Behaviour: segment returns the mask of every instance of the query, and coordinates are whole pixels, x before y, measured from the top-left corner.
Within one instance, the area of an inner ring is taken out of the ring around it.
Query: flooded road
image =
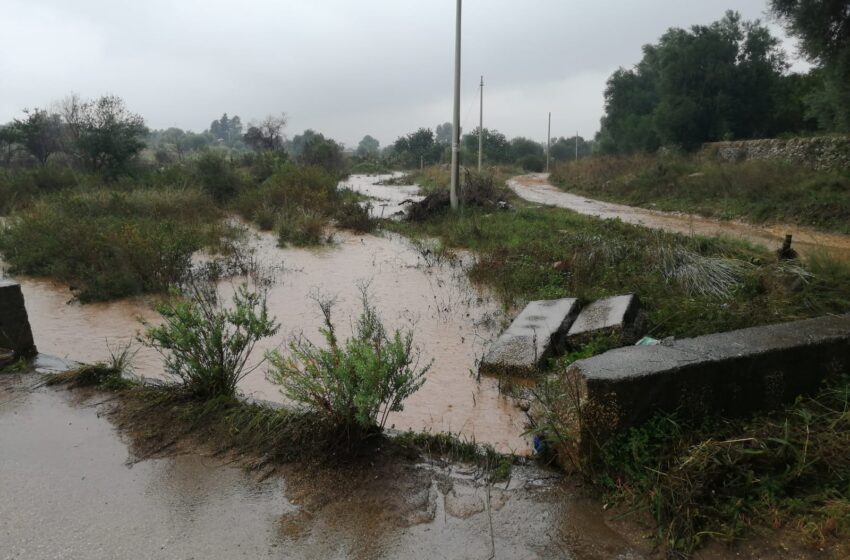
[[[415,185],[385,185],[379,184],[390,180],[397,179],[404,176],[404,173],[398,172],[394,173],[370,176],[362,175],[355,175],[351,176],[339,185],[343,188],[347,188],[371,198],[371,213],[374,218],[389,218],[402,215],[405,209],[403,202],[408,201],[419,201],[424,197],[419,194],[419,187]]]
[[[558,476],[529,467],[517,467],[510,481],[487,486],[463,467],[396,463],[338,469],[290,467],[261,480],[224,459],[205,456],[202,450],[179,449],[169,456],[143,460],[134,455],[132,441],[124,441],[109,421],[109,394],[40,387],[41,379],[37,374],[0,375],[0,559],[43,560],[58,558],[101,560],[120,558],[230,560],[236,558],[341,559],[528,558],[640,558],[601,519],[600,508],[566,498],[560,493]],[[568,526],[573,518],[595,550],[606,551],[605,555],[589,554],[571,538]]]
[[[269,308],[282,326],[279,334],[259,344],[253,358],[260,359],[264,351],[277,348],[285,350],[287,341],[302,334],[317,343],[322,342],[318,331],[323,317],[313,297],[318,293],[337,298],[334,317],[342,336],[350,334],[350,325],[360,312],[359,282],[367,282],[374,302],[389,328],[413,328],[415,344],[422,350],[421,363],[434,362],[423,387],[405,403],[405,411],[391,415],[387,426],[404,429],[450,432],[494,445],[503,452],[530,453],[530,441],[524,436],[525,416],[508,397],[500,395],[496,379],[472,376],[489,343],[497,337],[504,316],[496,300],[469,284],[463,263],[434,262],[409,241],[396,235],[378,236],[337,232],[335,244],[317,249],[280,249],[273,234],[253,232],[249,245],[258,263],[274,271],[274,283],[269,293]],[[84,305],[69,301],[73,298],[67,287],[46,280],[20,278],[37,346],[42,353],[89,363],[109,358],[108,346],[116,347],[132,341],[143,328],[141,321],[155,323],[158,319],[153,300],[139,299]],[[281,402],[285,399],[277,387],[267,380],[263,365],[241,382],[240,391],[257,399]],[[149,377],[164,378],[161,357],[151,349],[140,349],[135,360],[135,373]],[[226,298],[237,280],[219,286]]]
[[[721,235],[747,241],[774,250],[780,247],[786,234],[793,234],[794,248],[803,255],[819,250],[840,259],[850,261],[850,236],[819,232],[805,227],[790,225],[753,225],[740,222],[716,220],[693,215],[664,212],[589,199],[583,196],[567,193],[549,183],[547,174],[530,174],[509,180],[507,185],[519,196],[527,201],[569,209],[582,214],[608,219],[618,218],[627,223],[678,233],[711,236]]]

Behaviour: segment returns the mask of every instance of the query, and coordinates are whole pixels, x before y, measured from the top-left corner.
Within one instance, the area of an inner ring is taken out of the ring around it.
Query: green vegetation
[[[771,253],[730,240],[687,236],[664,233],[615,221],[604,221],[553,208],[522,208],[510,213],[495,213],[468,208],[462,216],[441,213],[423,222],[386,225],[414,237],[434,237],[450,248],[471,248],[479,257],[470,271],[471,279],[491,287],[508,307],[531,300],[576,297],[585,301],[626,293],[638,293],[647,308],[648,327],[654,336],[689,336],[850,310],[850,267],[824,258],[813,258],[803,265],[779,264]]]
[[[735,163],[713,162],[694,157],[658,157],[643,155],[598,157],[557,165],[552,175],[552,181],[566,190],[595,198],[668,211],[679,211],[724,219],[741,219],[752,222],[775,222],[796,224],[850,234],[850,170],[817,171],[802,166],[770,161],[751,161]]]
[[[605,93],[606,109],[599,135],[599,150],[605,153],[653,152],[662,146],[676,146],[691,150],[708,141],[770,137],[785,132],[797,132],[816,129],[816,124],[807,118],[802,107],[801,92],[814,85],[814,81],[784,75],[788,64],[776,38],[759,22],[744,22],[736,12],[729,11],[723,19],[708,26],[695,26],[688,30],[674,28],[667,31],[655,45],[645,45],[643,59],[632,69],[620,69],[610,77]]]
[[[413,332],[396,331],[391,334],[387,332],[377,311],[368,301],[367,289],[364,285],[361,289],[362,312],[354,327],[353,337],[342,342],[338,339],[336,327],[332,320],[333,300],[318,300],[324,319],[324,328],[320,329],[327,347],[318,347],[305,338],[290,343],[288,357],[276,352],[269,355],[272,366],[269,373],[270,378],[281,385],[286,396],[319,414],[329,425],[347,434],[348,439],[356,441],[383,429],[389,414],[403,410],[403,402],[421,387],[430,364],[420,368],[418,351],[413,348]]]
[[[805,97],[804,102],[809,113],[824,130],[850,131],[850,29],[848,7],[846,0],[771,0],[770,4],[774,15],[786,24],[787,32],[801,40],[801,50],[816,66],[812,73],[818,83]]]
[[[148,189],[120,190],[96,188],[91,190],[72,190],[46,195],[9,220],[0,232],[0,249],[12,273],[51,277],[71,285],[82,301],[103,300],[145,293],[161,292],[185,278],[191,267],[191,254],[204,247],[215,246],[228,230],[220,223],[221,212],[210,199],[196,189]]]
[[[822,546],[830,539],[850,539],[850,378],[836,378],[813,397],[800,398],[785,409],[744,419],[708,418],[698,423],[682,420],[676,415],[660,415],[620,436],[605,446],[600,463],[589,476],[612,499],[652,516],[658,527],[658,540],[670,551],[689,553],[712,538],[730,542],[744,536],[748,530],[759,527],[788,528],[809,545]]]
[[[244,285],[236,289],[231,307],[225,307],[220,303],[218,293],[214,287],[190,281],[188,285],[188,298],[181,298],[161,305],[158,309],[164,320],[162,325],[148,328],[143,339],[145,344],[155,349],[163,355],[166,372],[181,382],[180,389],[198,399],[211,399],[235,396],[238,382],[260,365],[247,366],[250,354],[257,342],[276,333],[280,327],[269,314],[264,294],[249,291]]]

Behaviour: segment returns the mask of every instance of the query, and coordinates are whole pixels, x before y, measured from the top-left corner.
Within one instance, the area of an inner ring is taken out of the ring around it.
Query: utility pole
[[[461,65],[461,26],[462,0],[457,0],[456,19],[454,95],[453,124],[452,135],[452,156],[451,175],[450,202],[452,210],[457,210],[458,204],[459,164],[460,120],[460,99]]]
[[[578,160],[579,140],[579,135],[577,130],[575,137],[575,158],[576,162]]]
[[[547,141],[546,158],[546,172],[548,173],[550,169],[550,159],[551,137],[551,112],[549,112],[548,117]]]
[[[480,91],[480,113],[479,136],[478,170],[479,174],[482,170],[483,154],[483,95],[484,81],[483,76],[481,76]]]

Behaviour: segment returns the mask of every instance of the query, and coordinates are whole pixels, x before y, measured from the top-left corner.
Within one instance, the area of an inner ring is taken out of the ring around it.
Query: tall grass
[[[658,416],[605,445],[600,463],[589,476],[613,498],[650,513],[657,523],[659,540],[671,553],[689,553],[709,540],[717,539],[728,542],[739,538],[754,527],[790,528],[803,542],[822,547],[829,539],[850,539],[850,377],[834,379],[813,397],[800,398],[793,404],[782,410],[741,420],[710,418],[696,424],[684,421],[675,415]]]
[[[850,267],[821,256],[791,270],[766,251],[733,240],[669,234],[615,221],[603,221],[552,208],[527,208],[508,213],[496,213],[470,208],[461,216],[440,213],[423,222],[387,225],[413,237],[437,237],[445,246],[470,249],[478,256],[470,271],[471,279],[491,287],[508,308],[533,300],[576,297],[586,301],[626,293],[638,293],[646,307],[648,327],[653,336],[690,336],[850,310]]]
[[[597,198],[670,211],[680,211],[725,219],[742,219],[754,222],[782,222],[809,226],[837,232],[850,233],[850,170],[818,171],[781,162],[753,161],[730,163],[703,160],[695,157],[659,157],[647,155],[632,155],[589,158],[557,165],[551,179],[566,190]]]
[[[276,229],[281,245],[291,244],[301,246],[318,244],[327,238],[323,234],[324,226],[330,221],[336,219],[339,226],[361,232],[371,231],[376,225],[369,215],[368,210],[359,206],[359,197],[350,191],[337,189],[337,178],[319,167],[299,166],[288,162],[257,186],[244,189],[232,204],[239,214],[265,230]]]
[[[71,285],[82,301],[104,300],[139,294],[165,291],[172,285],[182,280],[190,270],[192,254],[203,247],[216,244],[226,230],[220,221],[221,213],[209,197],[194,189],[155,189],[124,191],[103,188],[92,190],[77,190],[45,196],[11,219],[0,232],[0,249],[12,273],[51,277]]]

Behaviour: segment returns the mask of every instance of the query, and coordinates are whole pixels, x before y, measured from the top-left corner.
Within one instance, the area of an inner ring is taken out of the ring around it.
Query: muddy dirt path
[[[37,374],[15,375],[0,375],[0,549],[2,558],[36,560],[59,558],[99,559],[128,558],[164,559],[301,558],[349,559],[522,558],[640,558],[602,518],[599,506],[567,496],[557,475],[531,467],[518,467],[509,481],[487,487],[469,466],[385,462],[342,469],[290,466],[262,479],[237,467],[232,458],[206,457],[202,450],[180,449],[171,456],[140,460],[127,436],[120,436],[109,421],[110,394],[38,387],[42,380]],[[582,528],[579,535],[570,526]]]
[[[744,240],[771,249],[778,249],[787,233],[794,234],[794,248],[804,255],[813,251],[822,251],[840,259],[850,261],[850,236],[820,232],[805,227],[788,225],[772,225],[758,226],[740,222],[716,220],[693,215],[662,212],[590,199],[586,197],[565,192],[550,184],[546,174],[531,174],[512,178],[507,184],[516,194],[527,201],[569,209],[579,213],[607,219],[619,218],[624,222],[677,233],[712,236],[721,235]]]

